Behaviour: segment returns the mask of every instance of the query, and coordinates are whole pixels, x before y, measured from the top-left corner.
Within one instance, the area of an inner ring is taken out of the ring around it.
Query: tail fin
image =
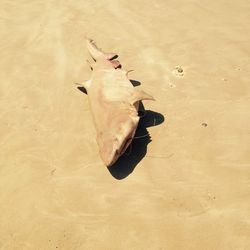
[[[86,41],[87,47],[89,51],[89,52],[93,58],[95,60],[96,60],[101,57],[102,58],[106,58],[104,59],[110,60],[117,56],[115,53],[107,53],[103,52],[100,48],[98,48],[92,39],[88,39],[87,37]]]

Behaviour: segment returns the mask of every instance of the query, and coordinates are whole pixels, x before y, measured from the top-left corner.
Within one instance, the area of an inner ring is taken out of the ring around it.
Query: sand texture
[[[1,0],[0,7],[0,231],[0,250],[48,250],[52,249],[75,250],[225,250],[250,250],[250,0],[232,0],[159,0],[155,1],[129,0],[74,0],[21,0],[15,1]],[[144,101],[144,107],[147,115],[141,121],[138,136],[150,133],[151,141],[146,137],[134,140],[131,152],[122,161],[109,171],[101,161],[95,139],[95,132],[87,98],[74,84],[88,79],[91,73],[86,61],[89,57],[84,40],[85,36],[92,38],[107,52],[117,52],[124,69],[134,69],[129,75],[136,85],[140,84],[145,91],[153,95],[157,101]]]

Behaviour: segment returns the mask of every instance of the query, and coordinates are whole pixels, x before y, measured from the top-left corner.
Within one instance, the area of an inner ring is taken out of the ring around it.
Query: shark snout
[[[114,148],[113,149],[113,154],[112,159],[109,164],[109,165],[106,166],[110,166],[114,164],[118,159],[121,155],[123,155],[131,143],[133,138],[133,134],[130,134],[123,139],[124,140],[119,140],[119,138],[116,138],[116,143]]]
[[[107,167],[112,166],[118,159],[126,150],[130,143],[131,143],[132,139],[133,138],[126,138],[125,140],[121,141],[117,139],[116,138],[114,144],[113,142],[113,147],[108,148],[107,146],[102,152],[100,152],[102,158],[104,162]]]
[[[103,135],[98,138],[99,149],[100,155],[103,161],[107,167],[111,166],[117,161],[120,156],[124,154],[127,148],[128,148],[132,141],[135,133],[135,128],[133,129],[126,129],[128,130],[122,129],[118,134],[117,132],[115,136],[107,136]]]

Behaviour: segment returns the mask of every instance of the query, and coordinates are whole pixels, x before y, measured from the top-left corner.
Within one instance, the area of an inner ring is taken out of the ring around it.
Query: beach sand
[[[17,1],[1,0],[0,19],[0,80],[0,249],[9,250],[33,249],[40,250],[54,249],[77,250],[82,249],[95,250],[102,249],[109,250],[130,249],[175,250],[186,249],[209,250],[250,249],[250,62],[250,2],[246,0],[231,1],[221,0],[204,1],[190,0],[149,2],[140,0],[94,1],[85,0],[71,1],[40,0],[34,1],[21,0]],[[74,83],[87,80],[91,73],[86,61],[89,57],[85,44],[85,36],[92,38],[107,52],[116,52],[124,69],[134,69],[129,78],[140,82],[143,89],[155,97],[155,102],[145,101],[144,106],[147,111],[141,125],[142,131],[150,132],[151,140],[135,139],[132,150],[123,164],[109,171],[100,160],[87,95],[78,90]]]

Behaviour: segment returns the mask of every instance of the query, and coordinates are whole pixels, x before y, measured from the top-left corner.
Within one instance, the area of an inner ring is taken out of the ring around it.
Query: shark
[[[128,77],[129,72],[121,68],[121,64],[117,59],[118,55],[114,53],[107,53],[97,46],[93,40],[86,38],[86,46],[93,60],[93,64],[89,62],[92,73],[90,79],[80,84],[86,91],[93,120],[96,131],[96,141],[98,145],[100,156],[104,164],[108,167],[112,166],[126,150],[133,140],[140,118],[138,114],[139,103],[143,100],[155,100],[152,96],[141,89],[133,86]]]

